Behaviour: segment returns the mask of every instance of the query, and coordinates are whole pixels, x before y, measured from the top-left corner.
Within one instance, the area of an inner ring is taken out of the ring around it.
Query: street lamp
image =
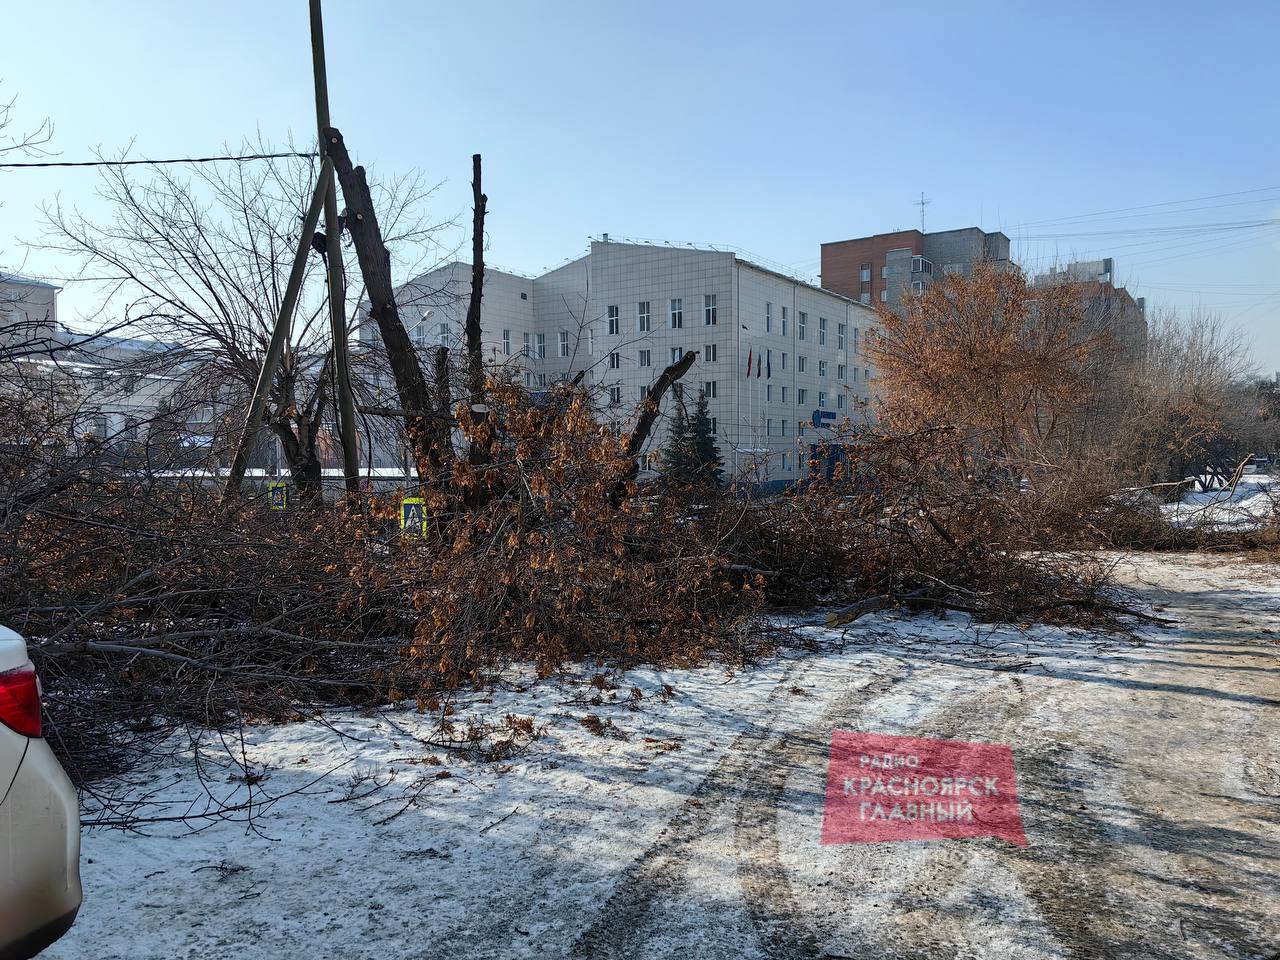
[[[430,320],[434,317],[434,309],[429,309],[424,312],[421,318],[409,327],[407,333],[410,334],[422,324]]]

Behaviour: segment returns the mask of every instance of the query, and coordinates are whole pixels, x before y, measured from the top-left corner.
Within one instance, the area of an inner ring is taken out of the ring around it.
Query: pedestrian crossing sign
[[[402,535],[406,536],[419,537],[423,536],[426,519],[425,512],[425,502],[423,498],[411,497],[403,500],[401,506],[401,524]]]
[[[273,482],[268,484],[268,500],[271,511],[283,511],[287,510],[289,502],[289,491],[288,484],[283,482]]]

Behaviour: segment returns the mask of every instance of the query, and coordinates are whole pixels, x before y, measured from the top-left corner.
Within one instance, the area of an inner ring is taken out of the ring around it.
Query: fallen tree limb
[[[1010,611],[987,608],[971,603],[962,603],[928,595],[922,591],[898,596],[886,594],[865,599],[829,614],[825,622],[827,626],[841,626],[852,622],[868,614],[898,607],[918,609],[942,609],[987,617],[997,612],[1010,621],[1026,618],[1035,618],[1051,610],[1071,607],[1108,613],[1166,627],[1176,625],[1176,621],[1147,614],[1123,605],[1097,599],[1082,598],[1057,600],[1033,605],[1022,611]]]

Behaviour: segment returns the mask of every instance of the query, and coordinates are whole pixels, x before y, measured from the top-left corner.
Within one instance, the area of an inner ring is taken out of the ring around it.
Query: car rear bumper
[[[42,949],[67,930],[81,905],[79,813],[76,792],[45,740],[32,738],[0,808],[0,960],[15,956],[31,956],[22,950]],[[40,947],[29,947],[31,942],[40,942]]]
[[[47,923],[41,927],[23,936],[17,941],[0,947],[0,960],[29,960],[62,937],[73,925],[79,908],[77,907]]]

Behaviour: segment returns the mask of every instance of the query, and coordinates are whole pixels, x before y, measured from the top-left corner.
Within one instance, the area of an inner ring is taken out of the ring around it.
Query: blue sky
[[[386,174],[417,168],[443,184],[435,200],[439,219],[467,218],[470,153],[484,154],[492,262],[533,273],[581,252],[592,234],[726,244],[799,272],[816,275],[820,242],[918,225],[920,191],[928,196],[927,229],[976,225],[1008,232],[1023,263],[1111,255],[1132,292],[1156,303],[1221,312],[1248,330],[1261,369],[1280,370],[1280,225],[1280,170],[1280,76],[1275,59],[1280,3],[1239,3],[1215,9],[1201,3],[933,4],[646,2],[435,3],[328,0],[326,18],[333,116],[359,160]],[[148,157],[198,155],[258,133],[277,142],[311,137],[313,109],[304,0],[197,3],[62,0],[7,10],[0,94],[19,97],[18,121],[52,117],[62,159],[84,159],[94,147]],[[38,205],[56,197],[94,213],[93,173],[52,171],[0,173],[0,256],[8,266],[57,277],[67,266],[21,246],[40,235]],[[65,315],[90,307],[73,288],[63,295]]]

